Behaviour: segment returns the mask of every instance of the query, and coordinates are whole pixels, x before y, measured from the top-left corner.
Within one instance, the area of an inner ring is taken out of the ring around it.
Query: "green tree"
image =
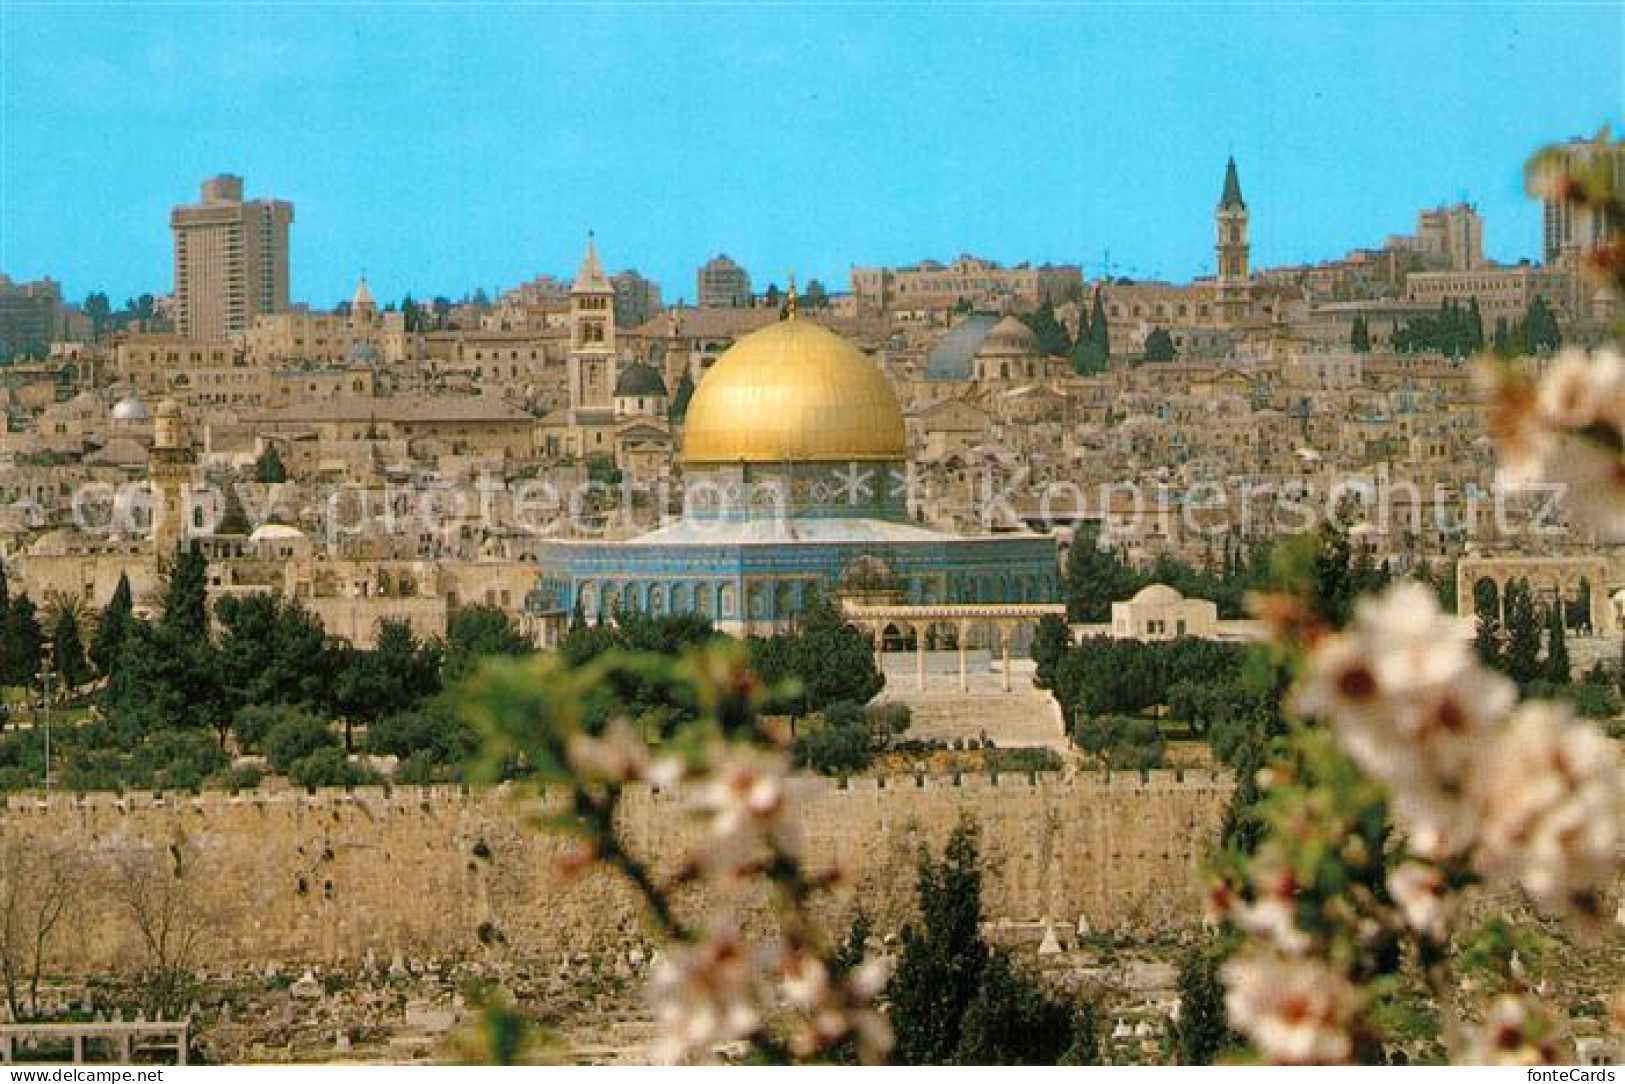
[[[1053,303],[1046,297],[1035,310],[1022,318],[1037,338],[1039,349],[1044,356],[1066,356],[1070,353],[1072,344],[1066,330],[1056,318]]]
[[[1079,334],[1073,352],[1073,365],[1076,372],[1083,375],[1096,374],[1106,371],[1110,362],[1110,343],[1103,289],[1097,288],[1093,293],[1091,310],[1087,318],[1080,322]]]
[[[132,590],[127,574],[121,572],[113,594],[97,623],[90,651],[91,658],[102,675],[111,674],[134,619]]]
[[[1153,363],[1172,362],[1177,358],[1177,349],[1170,333],[1165,329],[1159,327],[1152,330],[1146,338],[1144,345],[1144,361]]]
[[[116,735],[125,743],[133,743],[143,736],[163,730],[218,725],[219,716],[230,712],[224,701],[218,662],[213,646],[206,637],[186,638],[171,631],[164,625],[135,620],[123,640],[104,695],[104,705]]]
[[[86,656],[75,605],[65,602],[57,608],[52,631],[52,664],[56,675],[64,689],[74,690],[91,678],[91,668]]]
[[[1211,1065],[1220,1053],[1238,1042],[1229,1028],[1224,1005],[1224,989],[1219,977],[1219,971],[1228,954],[1221,943],[1199,943],[1187,950],[1181,960],[1178,977],[1179,1015],[1173,1029],[1178,1063],[1182,1065]]]
[[[327,723],[320,719],[295,710],[289,713],[276,723],[265,737],[264,746],[267,758],[272,768],[280,772],[288,772],[295,763],[325,748],[338,749],[339,741]]]
[[[223,743],[236,711],[248,705],[298,705],[314,709],[328,702],[337,660],[320,620],[293,600],[269,593],[223,597],[215,607],[220,630],[217,653],[227,708],[217,721]]]
[[[1035,663],[1036,683],[1043,688],[1051,688],[1058,664],[1072,646],[1071,631],[1064,619],[1055,615],[1044,615],[1037,625],[1031,647],[1031,655]]]
[[[443,666],[444,681],[448,684],[461,680],[484,658],[500,656],[516,657],[533,653],[535,647],[515,626],[505,611],[491,604],[457,607],[448,619]]]
[[[792,679],[799,693],[783,700],[782,709],[797,717],[820,711],[838,702],[868,703],[884,686],[884,677],[876,664],[870,642],[829,600],[821,598],[805,609],[794,630],[752,642],[752,661],[765,682],[775,686]]]
[[[337,663],[333,694],[333,708],[345,719],[345,747],[353,747],[352,723],[359,721],[370,723],[414,708],[441,690],[441,653],[436,645],[420,641],[406,621],[386,619],[379,622],[374,646],[368,650],[351,648],[343,653]]]
[[[42,667],[44,636],[38,617],[37,608],[26,593],[10,598],[0,621],[0,686],[32,687],[38,684],[38,675]]]
[[[1099,546],[1097,535],[1091,530],[1079,529],[1068,552],[1064,589],[1066,594],[1069,621],[1098,623],[1110,620],[1111,602],[1128,599],[1143,584],[1142,579],[1122,558],[1117,551]]]
[[[1566,642],[1566,634],[1562,601],[1558,599],[1550,606],[1547,633],[1547,647],[1544,671],[1545,680],[1554,685],[1568,685],[1571,680],[1571,664]]]
[[[279,484],[287,481],[287,473],[276,444],[268,442],[256,460],[254,474],[256,481],[266,484]]]
[[[1350,344],[1352,351],[1359,353],[1368,353],[1371,349],[1371,343],[1368,324],[1366,318],[1362,315],[1356,315],[1351,325]]]
[[[893,1058],[907,1065],[979,1064],[1054,1065],[1069,1055],[1089,1060],[1099,1051],[1077,1030],[1080,1022],[1092,1032],[1096,1026],[1092,1013],[1078,1013],[1075,1007],[1048,995],[1035,979],[1023,973],[1004,952],[990,949],[981,935],[981,880],[975,826],[963,820],[950,834],[940,862],[922,851],[918,868],[917,891],[919,922],[904,928],[898,964],[888,987],[896,1045]]]
[[[1074,1009],[1066,1003],[1048,996],[1036,979],[1022,972],[1003,949],[989,952],[974,995],[962,1018],[960,1039],[952,1061],[962,1065],[1055,1065],[1061,1062],[1073,1044]]]
[[[1523,322],[1523,337],[1529,351],[1537,353],[1553,353],[1562,346],[1562,336],[1555,316],[1544,298],[1537,296],[1531,300]]]
[[[224,488],[224,506],[219,520],[215,527],[215,534],[229,536],[248,536],[252,530],[252,525],[249,521],[235,484],[227,482]]]
[[[1542,633],[1532,592],[1525,580],[1516,580],[1507,586],[1505,606],[1506,620],[1506,642],[1504,652],[1505,672],[1522,687],[1542,676],[1540,657]]]
[[[169,568],[159,627],[177,643],[205,641],[208,637],[207,562],[200,548],[194,544],[179,548]]]
[[[675,421],[682,421],[686,416],[687,409],[695,391],[695,386],[689,372],[685,369],[674,392],[669,409],[670,417]]]
[[[1505,670],[1505,664],[1498,619],[1493,612],[1479,613],[1475,620],[1474,649],[1479,659],[1485,666],[1498,670]]]
[[[940,862],[925,853],[920,856],[917,881],[919,921],[904,928],[898,964],[888,986],[896,1044],[893,1057],[905,1065],[941,1065],[950,1063],[958,1050],[964,1017],[975,996],[989,952],[980,934],[981,886],[976,828],[963,821],[951,833]]]

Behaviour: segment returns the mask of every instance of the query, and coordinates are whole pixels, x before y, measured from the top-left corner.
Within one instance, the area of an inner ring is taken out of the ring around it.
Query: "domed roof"
[[[347,359],[350,364],[363,365],[369,366],[378,364],[381,355],[377,346],[373,343],[365,341],[356,341],[350,347],[347,354]]]
[[[687,410],[683,457],[687,464],[900,461],[906,458],[904,419],[896,397],[881,370],[856,347],[833,332],[806,319],[788,318],[742,337],[717,360],[699,383]]]
[[[147,409],[142,401],[133,394],[121,399],[116,403],[111,412],[112,421],[136,423],[148,420],[149,416]]]
[[[649,365],[641,362],[634,362],[622,369],[617,378],[613,393],[617,397],[631,396],[658,397],[666,397],[667,391],[663,377],[660,372]]]
[[[290,525],[273,522],[268,522],[254,529],[248,538],[252,542],[257,542],[273,540],[286,540],[303,539],[306,535],[297,528]]]
[[[1180,592],[1168,585],[1159,583],[1155,583],[1142,588],[1132,599],[1132,603],[1162,605],[1181,602],[1184,596]]]
[[[1036,335],[1024,322],[1013,316],[1007,316],[998,322],[983,340],[977,351],[977,355],[1010,356],[1033,356],[1040,352],[1039,340]]]
[[[931,380],[967,380],[971,378],[973,367],[972,360],[980,348],[984,339],[999,321],[996,315],[989,313],[972,313],[940,339],[927,355],[927,378]]]

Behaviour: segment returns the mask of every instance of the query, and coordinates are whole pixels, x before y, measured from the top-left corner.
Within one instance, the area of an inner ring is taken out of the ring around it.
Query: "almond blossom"
[[[1596,910],[1596,897],[1613,883],[1625,837],[1625,784],[1618,745],[1591,726],[1574,720],[1567,707],[1534,701],[1521,707],[1508,729],[1486,748],[1477,772],[1469,782],[1469,793],[1483,812],[1482,838],[1474,859],[1485,876],[1517,883],[1540,906],[1557,912],[1576,907],[1587,914]]]
[[[745,1040],[758,1030],[766,1016],[772,954],[748,943],[733,926],[720,926],[694,944],[671,943],[652,971],[651,992],[661,1033],[653,1052],[657,1060],[668,1065],[712,1057],[719,1046]]]
[[[1225,1004],[1230,1024],[1248,1037],[1269,1062],[1294,1065],[1347,1063],[1354,1053],[1353,1026],[1362,1000],[1359,991],[1341,974],[1314,958],[1256,954],[1233,957],[1221,971],[1227,991]]]
[[[649,747],[637,734],[631,722],[624,717],[617,717],[607,727],[601,738],[577,733],[570,738],[565,754],[571,768],[582,778],[620,784],[644,782],[657,786],[668,786],[681,779],[684,769],[682,762],[674,757],[655,757]]]
[[[1501,724],[1517,699],[1512,682],[1481,667],[1451,618],[1442,614],[1432,592],[1418,583],[1397,583],[1379,598],[1362,600],[1348,630],[1321,638],[1310,654],[1308,670],[1293,699],[1294,711],[1329,719],[1336,725],[1339,742],[1360,767],[1392,789],[1394,820],[1410,835],[1412,848],[1426,857],[1447,857],[1470,847],[1476,828],[1476,811],[1465,803],[1460,784],[1490,731]]]
[[[1563,1061],[1562,1052],[1552,1040],[1550,1023],[1523,998],[1507,993],[1496,999],[1491,1005],[1482,1024],[1474,1030],[1469,1039],[1465,1055],[1467,1063],[1481,1065],[1533,1066],[1559,1064]]]

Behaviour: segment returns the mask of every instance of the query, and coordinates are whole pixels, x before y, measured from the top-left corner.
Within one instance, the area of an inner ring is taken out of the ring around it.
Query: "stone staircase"
[[[1028,659],[1011,660],[1011,691],[1005,691],[998,662],[981,653],[970,665],[967,690],[961,692],[957,668],[928,667],[924,691],[918,688],[917,663],[913,655],[895,654],[886,656],[883,669],[888,682],[875,701],[903,703],[911,710],[911,727],[901,739],[949,741],[988,737],[1000,748],[1050,747],[1067,756],[1070,751],[1059,707],[1049,692],[1033,685],[1034,664]]]

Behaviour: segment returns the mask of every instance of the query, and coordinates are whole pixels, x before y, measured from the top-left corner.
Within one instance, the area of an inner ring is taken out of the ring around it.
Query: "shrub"
[[[420,710],[400,713],[379,721],[368,731],[367,744],[369,751],[381,755],[393,755],[405,761],[421,753],[435,764],[461,763],[472,758],[478,747],[478,735],[447,706],[436,702]]]
[[[377,774],[350,761],[335,743],[320,748],[294,762],[288,769],[289,778],[298,786],[308,788],[331,786],[358,786],[378,781]]]
[[[275,770],[291,774],[292,765],[326,748],[338,752],[339,739],[325,722],[303,713],[295,711],[290,712],[270,729],[264,740],[265,751],[270,764]]]

